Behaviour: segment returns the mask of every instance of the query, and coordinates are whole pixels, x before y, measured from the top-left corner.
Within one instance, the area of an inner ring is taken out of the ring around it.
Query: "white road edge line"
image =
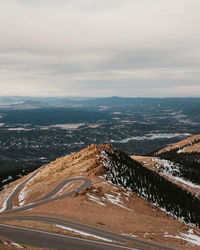
[[[19,227],[11,225],[4,224],[0,224],[0,226],[12,228],[22,230],[35,232],[51,235],[60,237],[65,238],[73,239],[78,240],[76,239],[83,241],[94,243],[102,245],[106,245],[120,248],[125,249],[133,250],[137,250],[139,249],[127,247],[113,244],[101,242],[87,239],[85,239],[77,237],[70,236],[59,234],[48,232],[40,230],[32,229],[21,227]]]

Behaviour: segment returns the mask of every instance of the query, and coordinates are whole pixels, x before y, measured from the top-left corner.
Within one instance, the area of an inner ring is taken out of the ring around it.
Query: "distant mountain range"
[[[192,98],[188,97],[182,98],[151,98],[135,97],[131,98],[114,96],[112,97],[56,97],[41,97],[19,96],[0,96],[0,104],[1,106],[5,105],[5,106],[21,104],[28,102],[28,103],[37,105],[38,107],[38,104],[55,105],[53,106],[60,105],[70,105],[68,104],[75,105],[90,105],[92,104],[96,106],[115,106],[115,107],[119,105],[134,105],[132,104],[138,105],[151,103],[163,105],[164,104],[173,104],[177,102],[178,102],[180,107],[183,103],[190,103],[191,105],[192,110],[196,104],[200,102],[200,98]]]

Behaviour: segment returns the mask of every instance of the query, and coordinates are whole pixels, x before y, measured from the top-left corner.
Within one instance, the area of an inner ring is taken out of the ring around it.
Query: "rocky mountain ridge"
[[[110,230],[128,232],[133,234],[140,238],[157,241],[157,237],[153,237],[159,234],[159,243],[168,244],[169,240],[178,248],[185,239],[186,235],[197,238],[200,219],[199,215],[200,205],[200,200],[198,195],[183,188],[171,179],[167,179],[162,173],[161,168],[158,167],[158,160],[166,172],[168,161],[158,157],[157,155],[150,157],[155,166],[155,169],[148,168],[144,160],[133,159],[125,153],[119,149],[115,148],[111,145],[97,145],[93,144],[79,152],[56,159],[55,161],[38,169],[36,175],[27,182],[20,191],[14,202],[14,207],[22,207],[46,196],[55,187],[65,180],[72,178],[77,180],[63,188],[57,195],[61,195],[67,192],[71,192],[81,184],[80,177],[88,178],[93,182],[92,186],[71,197],[52,203],[50,203],[26,212],[31,215],[38,214],[50,214],[54,213],[59,216],[68,216],[78,221],[95,226],[106,226]],[[29,177],[28,175],[6,186],[0,194],[0,206],[4,205],[2,202],[12,193],[19,184]],[[174,175],[176,172],[176,164],[174,163],[175,167],[171,166],[170,170]],[[118,220],[123,221],[128,219],[125,226]],[[167,225],[167,230],[159,224]],[[182,237],[179,243],[176,237]],[[24,225],[23,222],[19,223],[15,225]],[[35,228],[35,224],[31,222],[32,227]],[[43,228],[42,223],[39,228]],[[195,241],[194,245],[199,243]],[[115,218],[119,219],[115,222]],[[194,231],[194,235],[190,234]],[[196,247],[190,249],[196,249]]]
[[[171,146],[165,148],[155,153],[154,155],[162,159],[170,161],[174,163],[174,165],[173,169],[177,171],[175,175],[191,182],[197,185],[200,185],[200,180],[199,176],[200,170],[200,135],[196,135],[185,140],[183,140]]]
[[[79,175],[79,176],[84,175],[90,177],[97,177],[102,176],[108,181],[125,189],[134,191],[140,196],[148,201],[164,210],[171,215],[181,219],[188,223],[192,223],[200,227],[200,217],[199,213],[200,209],[200,200],[198,195],[194,195],[191,193],[165,178],[155,171],[147,168],[138,161],[133,159],[119,149],[114,148],[112,145],[97,145],[93,144],[79,152],[66,156],[62,157],[42,168],[36,176],[28,183],[19,196],[19,202],[17,206],[32,202],[34,199],[39,198],[50,190],[55,184],[60,182],[67,178]],[[199,163],[195,157],[196,164],[195,166],[187,169],[178,162],[175,162],[177,158],[173,158],[175,163],[171,166],[172,172],[171,170],[172,175],[187,176],[189,180],[197,180],[199,175],[193,176],[193,173],[199,173]],[[155,155],[161,159],[166,159],[163,157],[170,154],[176,150],[171,146],[172,150],[161,151],[164,153],[156,153]],[[186,153],[176,153],[176,155],[181,156],[186,154],[186,163],[188,164],[189,160],[194,158],[188,158],[188,154],[194,156],[194,152]],[[195,144],[194,142],[198,143],[197,139],[191,138],[192,143],[193,148]],[[187,138],[187,142],[180,144],[184,146],[189,144],[189,140]],[[199,156],[199,152],[195,152]],[[157,168],[160,167],[157,163]],[[41,192],[41,186],[43,187]]]

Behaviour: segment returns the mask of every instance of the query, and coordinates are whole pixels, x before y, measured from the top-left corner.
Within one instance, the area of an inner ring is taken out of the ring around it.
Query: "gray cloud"
[[[171,0],[167,1],[161,0],[75,0],[59,0],[1,0],[0,5],[0,30],[1,34],[0,45],[0,94],[37,95],[84,95],[107,96],[112,95],[135,96],[200,96],[200,35],[199,28],[200,18],[199,14],[200,4],[199,0]]]

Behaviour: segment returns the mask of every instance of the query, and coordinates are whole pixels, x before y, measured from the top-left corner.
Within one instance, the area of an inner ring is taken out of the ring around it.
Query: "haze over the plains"
[[[200,0],[81,0],[0,0],[0,95],[58,96],[111,96],[172,97],[177,96],[182,97],[187,96],[200,97]]]

